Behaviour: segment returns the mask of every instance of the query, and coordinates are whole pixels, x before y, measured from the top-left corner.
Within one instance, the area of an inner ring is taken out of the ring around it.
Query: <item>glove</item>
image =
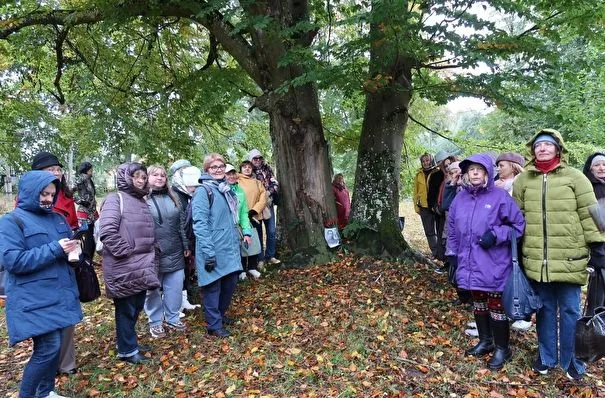
[[[205,260],[204,269],[205,267],[206,272],[211,272],[215,269],[216,265],[216,261],[215,257],[210,257]]]
[[[449,267],[454,267],[452,268],[456,269],[458,264],[457,256],[453,255],[454,256],[446,256],[447,262],[449,265]]]
[[[484,233],[482,237],[480,238],[479,243],[482,248],[486,250],[492,247],[496,242],[496,237],[493,232],[492,232],[488,230],[488,231]]]
[[[257,215],[258,215],[257,211],[256,211],[252,209],[250,211],[249,209],[248,215],[249,217],[253,217]]]

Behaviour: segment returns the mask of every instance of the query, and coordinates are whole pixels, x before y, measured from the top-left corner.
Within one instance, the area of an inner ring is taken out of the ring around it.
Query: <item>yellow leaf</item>
[[[233,393],[236,389],[236,385],[235,384],[231,384],[233,385],[229,386],[225,392],[225,394],[229,395],[229,394]]]

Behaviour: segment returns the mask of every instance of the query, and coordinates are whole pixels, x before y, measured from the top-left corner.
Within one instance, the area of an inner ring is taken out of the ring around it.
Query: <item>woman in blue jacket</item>
[[[32,355],[24,370],[19,397],[61,397],[53,392],[56,374],[58,369],[62,335],[64,329],[80,322],[82,315],[74,272],[67,259],[67,254],[80,246],[78,240],[70,240],[72,232],[64,216],[53,212],[60,181],[48,171],[30,171],[20,179],[17,207],[13,212],[0,218],[0,260],[8,273],[7,284],[6,316],[10,346],[32,337],[34,347]]]
[[[237,196],[231,191],[230,185],[225,181],[225,169],[226,165],[223,156],[212,152],[204,158],[204,172],[200,179],[204,186],[197,188],[192,201],[193,228],[196,239],[196,265],[198,277],[198,283],[203,289],[203,303],[208,333],[220,337],[227,337],[231,334],[225,329],[225,314],[230,304],[237,282],[239,274],[242,270],[240,254],[240,234],[238,230],[239,217]]]

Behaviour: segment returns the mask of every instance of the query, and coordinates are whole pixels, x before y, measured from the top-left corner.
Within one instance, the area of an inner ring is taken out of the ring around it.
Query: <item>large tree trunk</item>
[[[344,232],[353,239],[353,248],[359,252],[375,255],[400,258],[410,255],[409,247],[403,238],[399,226],[399,194],[400,166],[404,132],[408,116],[408,106],[412,97],[411,76],[413,60],[398,52],[398,43],[387,36],[390,13],[384,13],[384,19],[371,24],[370,35],[373,39],[370,51],[370,75],[365,85],[366,99],[364,118],[358,151],[358,156],[350,225]]]

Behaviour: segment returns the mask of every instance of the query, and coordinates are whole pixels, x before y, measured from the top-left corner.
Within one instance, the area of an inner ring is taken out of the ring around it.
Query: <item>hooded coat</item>
[[[52,182],[59,188],[59,181],[48,171],[32,171],[23,175],[19,183],[19,192],[17,206],[12,213],[22,221],[23,228],[17,225],[12,216],[6,215],[0,219],[0,259],[7,272],[6,289],[6,315],[10,346],[26,339],[70,326],[82,321],[82,314],[74,271],[58,241],[72,236],[72,232],[65,218],[51,209],[45,209],[40,206],[40,192]]]
[[[523,241],[522,252],[523,256],[522,263],[528,278],[540,282],[564,282],[585,285],[588,277],[586,268],[589,256],[589,244],[605,241],[605,237],[600,234],[589,213],[589,208],[597,203],[591,183],[582,172],[569,166],[567,162],[567,150],[559,131],[549,129],[538,132],[526,145],[531,158],[523,173],[518,176],[513,185],[513,196],[525,216],[527,225]],[[533,142],[539,134],[549,134],[556,140],[561,151],[559,163],[555,169],[545,174],[536,168]]]
[[[483,166],[488,173],[486,185],[477,189],[467,185],[455,197],[449,209],[448,218],[448,231],[446,256],[457,256],[458,266],[456,272],[456,279],[459,288],[468,290],[491,291],[503,291],[506,282],[512,269],[512,255],[510,243],[510,232],[514,229],[518,238],[523,234],[525,223],[521,212],[515,202],[505,190],[495,187],[493,162],[490,156],[486,154],[475,154],[460,163],[464,173],[470,163],[477,163]],[[478,240],[489,230],[496,236],[495,244],[487,250],[481,247]]]
[[[160,286],[155,258],[155,239],[154,222],[144,197],[147,191],[138,189],[133,184],[132,177],[135,172],[143,167],[138,163],[127,163],[119,166],[117,173],[117,183],[120,194],[114,193],[107,196],[102,208],[100,218],[100,238],[103,244],[103,273],[107,296],[111,298],[122,298],[134,295],[142,291],[155,289]]]
[[[219,188],[220,182],[212,178],[208,173],[202,173],[200,181],[211,189],[212,197],[212,205],[204,187],[198,187],[192,201],[193,228],[196,239],[195,259],[199,286],[206,286],[219,279],[234,272],[242,272],[240,253],[240,237],[238,229],[226,198]],[[205,259],[215,257],[216,265],[213,271],[209,272],[205,270]]]
[[[586,176],[591,183],[597,200],[605,198],[605,181],[601,180],[594,176],[590,169],[593,158],[598,155],[605,156],[605,152],[596,152],[588,157],[585,163],[583,170],[584,175]]]

